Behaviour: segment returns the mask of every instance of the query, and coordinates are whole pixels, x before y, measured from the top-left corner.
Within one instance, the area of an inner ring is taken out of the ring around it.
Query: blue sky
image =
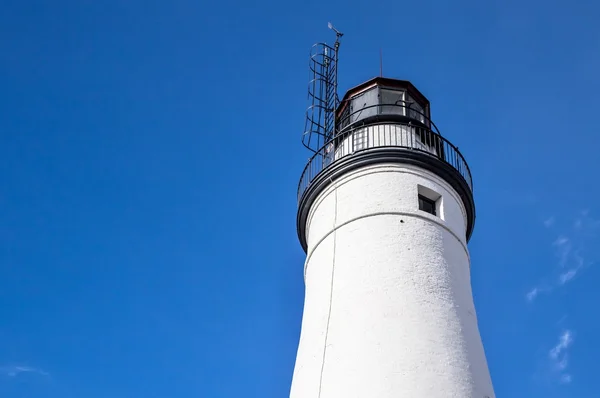
[[[340,86],[343,91],[379,73],[379,48],[383,50],[385,76],[410,80],[432,101],[432,117],[444,135],[461,148],[472,170],[478,218],[470,245],[474,291],[480,326],[498,397],[597,398],[597,359],[600,355],[598,306],[600,273],[599,137],[597,123],[600,83],[600,5],[592,1],[380,1],[372,5],[356,1],[258,2],[138,1],[2,1],[0,7],[0,394],[1,398],[284,397],[289,391],[302,312],[304,254],[295,236],[296,186],[308,154],[300,143],[306,99],[308,49],[315,41],[334,39],[325,26],[330,19],[345,34],[341,50]]]

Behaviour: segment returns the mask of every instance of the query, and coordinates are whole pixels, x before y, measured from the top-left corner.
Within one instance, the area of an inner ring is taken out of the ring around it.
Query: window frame
[[[407,109],[407,98],[410,96],[406,89],[402,88],[394,88],[383,86],[379,86],[379,95],[378,102],[380,106],[379,109],[379,114],[397,114],[402,116],[406,116],[408,114]],[[390,93],[394,93],[401,94],[401,99],[396,100],[393,104],[384,102],[383,97],[385,92]],[[387,111],[389,108],[391,111]]]
[[[420,211],[423,211],[427,213],[437,217],[436,201],[431,199],[424,195],[420,194],[418,194],[418,207]],[[427,204],[433,210],[431,211],[426,210],[422,204]]]

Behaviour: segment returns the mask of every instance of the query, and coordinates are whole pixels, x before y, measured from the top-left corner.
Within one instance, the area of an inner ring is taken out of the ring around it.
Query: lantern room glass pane
[[[413,119],[419,120],[421,123],[425,123],[425,121],[424,110],[422,106],[409,95],[408,98],[407,103],[407,107],[409,110],[409,117]]]
[[[355,96],[351,100],[350,107],[351,117],[350,115],[351,124],[365,118],[377,115],[378,95],[378,87],[374,87]]]
[[[405,109],[406,105],[405,96],[405,92],[401,90],[397,90],[385,89],[382,88],[380,91],[381,114],[389,114],[406,115]]]

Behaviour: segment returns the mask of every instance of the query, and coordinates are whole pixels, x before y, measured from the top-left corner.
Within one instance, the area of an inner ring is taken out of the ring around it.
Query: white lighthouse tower
[[[307,255],[304,270],[306,291],[301,333],[290,398],[495,398],[478,326],[471,288],[468,242],[474,226],[475,212],[471,175],[465,159],[454,145],[442,136],[430,118],[430,102],[411,82],[380,77],[369,80],[348,91],[340,102],[337,97],[337,56],[339,45],[337,40],[335,46],[316,45],[311,56],[312,78],[309,91],[311,99],[304,142],[313,153],[302,175],[298,189],[299,205],[297,223],[299,239]]]

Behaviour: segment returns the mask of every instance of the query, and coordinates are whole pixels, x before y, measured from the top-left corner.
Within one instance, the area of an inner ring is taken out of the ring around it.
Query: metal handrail
[[[359,117],[365,112],[369,114],[369,110],[376,109],[376,115],[402,115],[416,122],[422,123],[433,130],[433,132],[441,136],[441,134],[433,121],[432,121],[427,114],[411,106],[415,103],[402,100],[402,104],[398,103],[379,103],[366,106],[366,104],[362,107],[351,112],[338,119],[335,124],[338,126],[344,126],[342,130],[347,128],[364,119]],[[393,108],[393,112],[383,111],[384,107],[386,109]],[[411,115],[417,115],[422,117],[422,121]],[[353,118],[357,119],[353,123]]]
[[[435,158],[453,167],[463,178],[471,191],[473,190],[472,177],[467,163],[458,149],[450,142],[442,136],[432,122],[427,124],[406,117],[406,120],[396,121],[385,120],[366,123],[362,123],[358,120],[338,132],[335,137],[320,148],[308,161],[302,173],[298,186],[297,194],[299,203],[311,184],[319,174],[340,160],[356,153],[375,148],[388,147],[394,147],[419,152]],[[394,105],[377,104],[378,107],[385,107]],[[388,116],[388,112],[374,116]],[[433,130],[428,126],[432,126],[436,130]]]

